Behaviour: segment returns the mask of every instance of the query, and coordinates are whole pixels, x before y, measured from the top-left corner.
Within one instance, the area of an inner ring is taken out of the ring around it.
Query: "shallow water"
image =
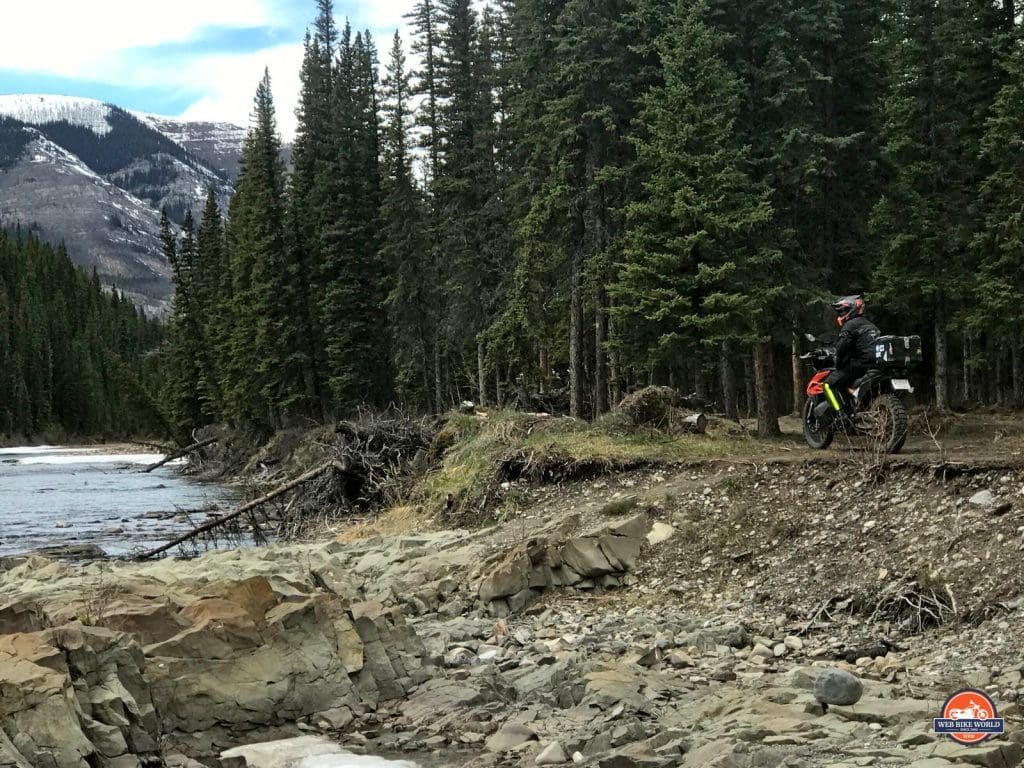
[[[169,465],[147,474],[141,470],[163,457],[155,454],[133,454],[117,449],[34,447],[0,449],[0,554],[25,553],[42,547],[93,544],[112,555],[127,554],[135,550],[156,546],[206,520],[207,508],[229,508],[234,494],[223,486],[197,483],[179,474]],[[189,521],[182,513],[194,513]]]

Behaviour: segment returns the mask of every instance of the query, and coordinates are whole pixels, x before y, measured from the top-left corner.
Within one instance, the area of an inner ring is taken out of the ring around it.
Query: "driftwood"
[[[170,462],[188,455],[212,444],[218,442],[219,437],[214,437],[196,443],[172,454],[170,454],[160,461],[149,466],[143,471],[146,473],[152,472]]]
[[[279,486],[272,491],[256,499],[244,504],[228,514],[217,518],[197,527],[165,544],[137,555],[135,559],[142,560],[152,558],[170,550],[179,545],[226,524],[270,501],[296,488],[317,478],[333,469],[341,473],[349,472],[349,466],[339,461],[331,461]]]

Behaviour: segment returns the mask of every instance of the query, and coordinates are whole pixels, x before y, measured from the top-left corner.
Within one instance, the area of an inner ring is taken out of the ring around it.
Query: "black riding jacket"
[[[850,319],[843,325],[836,344],[836,368],[869,367],[874,361],[874,350],[875,342],[881,331],[865,317],[861,316]]]

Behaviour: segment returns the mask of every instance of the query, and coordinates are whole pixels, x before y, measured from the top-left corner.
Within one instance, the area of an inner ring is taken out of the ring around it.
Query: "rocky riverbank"
[[[760,767],[1019,765],[1023,740],[1017,697],[1024,688],[1020,554],[1021,473],[1007,468],[943,475],[926,468],[859,471],[791,461],[752,465],[711,462],[653,468],[545,485],[508,481],[499,493],[515,499],[488,528],[447,529],[421,510],[397,509],[367,525],[344,528],[328,540],[141,564],[103,562],[76,567],[36,557],[6,562],[0,579],[0,766],[62,768],[163,766],[336,766],[341,762],[301,763],[301,756],[337,751],[411,758],[429,765],[494,767],[575,764],[613,768],[676,766]],[[930,730],[947,695],[967,685],[990,692],[1009,733],[976,748],[958,747]],[[813,689],[824,669],[845,669],[861,681],[857,703],[824,707]],[[254,750],[244,745],[300,737],[290,764],[281,745]]]

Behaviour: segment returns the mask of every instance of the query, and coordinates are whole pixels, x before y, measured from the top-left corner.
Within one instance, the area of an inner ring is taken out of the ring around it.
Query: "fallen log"
[[[342,473],[349,472],[349,466],[339,461],[331,461],[279,486],[272,491],[256,499],[246,503],[226,515],[217,518],[197,527],[165,544],[135,556],[134,560],[145,560],[164,553],[183,543],[225,524],[286,493],[324,474],[332,469]]]
[[[170,462],[176,460],[217,442],[220,438],[214,437],[196,443],[172,454],[170,454],[163,459],[147,467],[144,471],[146,473],[152,472]]]
[[[695,413],[681,419],[678,425],[679,430],[686,433],[695,434],[705,434],[708,424],[708,420],[705,414],[701,413]]]

